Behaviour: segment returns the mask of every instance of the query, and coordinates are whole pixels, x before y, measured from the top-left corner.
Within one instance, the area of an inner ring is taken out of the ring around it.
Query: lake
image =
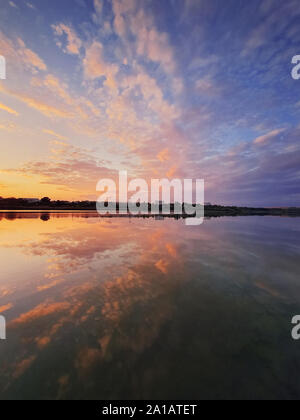
[[[130,218],[100,218],[94,213],[0,213],[0,314],[5,316],[7,324],[7,340],[0,340],[0,399],[267,399],[300,399],[300,341],[293,341],[291,318],[300,313],[300,219],[279,217],[225,217],[206,220],[202,226],[186,226],[183,220]]]

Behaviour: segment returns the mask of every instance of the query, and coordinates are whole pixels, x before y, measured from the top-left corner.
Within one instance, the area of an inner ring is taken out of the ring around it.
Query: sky
[[[292,57],[300,53],[300,2],[296,0],[226,0],[41,0],[0,0],[0,54],[6,58],[6,80],[0,80],[0,196],[30,197],[74,200],[97,199],[96,184],[102,178],[116,179],[120,170],[127,170],[129,178],[143,178],[149,182],[153,178],[205,179],[205,201],[228,205],[279,206],[300,206],[300,81],[292,78]]]

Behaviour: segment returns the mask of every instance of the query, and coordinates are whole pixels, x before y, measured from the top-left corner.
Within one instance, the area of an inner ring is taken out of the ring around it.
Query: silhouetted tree
[[[49,197],[44,197],[39,201],[43,204],[50,204],[51,200]]]

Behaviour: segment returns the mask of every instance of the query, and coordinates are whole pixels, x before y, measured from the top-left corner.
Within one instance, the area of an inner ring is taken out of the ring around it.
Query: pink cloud
[[[275,137],[282,133],[286,129],[275,129],[270,132],[266,133],[266,134],[256,138],[254,141],[254,144],[264,144],[270,141]]]
[[[103,47],[101,43],[94,41],[86,51],[86,55],[83,62],[85,75],[89,79],[95,79],[104,76],[106,79],[105,85],[112,89],[116,88],[115,76],[118,71],[118,66],[115,64],[108,63],[104,60],[103,55]]]
[[[62,36],[65,34],[67,38],[67,42],[64,51],[70,54],[77,55],[79,55],[80,51],[80,49],[82,46],[82,42],[75,32],[70,26],[69,26],[65,24],[61,23],[56,25],[52,25],[52,28],[57,36]],[[57,44],[60,45],[60,43]]]
[[[20,67],[24,72],[24,66],[33,73],[37,73],[39,71],[46,71],[47,67],[45,63],[41,57],[33,51],[27,47],[24,41],[19,37],[16,42],[9,39],[0,31],[0,48],[1,54],[7,58],[10,62]]]

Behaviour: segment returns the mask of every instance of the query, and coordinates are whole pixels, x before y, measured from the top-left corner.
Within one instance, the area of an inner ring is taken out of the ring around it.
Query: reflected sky
[[[300,387],[296,372],[300,365],[299,344],[291,339],[291,318],[300,312],[299,219],[267,217],[224,218],[207,220],[202,226],[187,227],[182,220],[165,220],[122,218],[100,218],[95,214],[2,213],[0,217],[0,313],[7,317],[7,341],[0,341],[0,398],[103,399],[175,398],[300,398]]]

